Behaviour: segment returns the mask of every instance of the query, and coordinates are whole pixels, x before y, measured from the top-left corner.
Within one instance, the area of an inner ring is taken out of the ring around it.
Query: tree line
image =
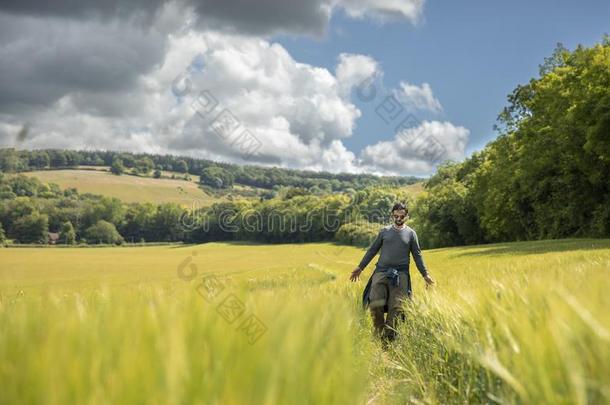
[[[399,186],[411,184],[422,180],[416,177],[390,176],[378,176],[370,174],[358,174],[321,172],[249,165],[242,166],[233,164],[173,155],[136,154],[131,152],[48,149],[36,150],[19,150],[12,148],[2,148],[0,152],[0,171],[11,173],[35,170],[74,168],[78,166],[110,166],[112,172],[118,175],[126,172],[146,175],[153,171],[158,178],[161,170],[201,176],[201,182],[215,188],[230,188],[235,183],[267,189],[278,187],[297,187],[310,189],[314,192],[338,192],[372,186]]]
[[[610,37],[606,36],[601,43],[591,47],[579,46],[571,52],[559,44],[553,53],[540,67],[539,77],[533,78],[526,84],[517,86],[508,97],[508,105],[499,116],[496,128],[501,135],[461,163],[445,163],[426,183],[427,192],[415,204],[414,219],[422,240],[428,247],[449,246],[493,242],[574,237],[610,237]]]
[[[83,243],[90,244],[122,244],[126,242],[181,242],[192,243],[229,240],[246,240],[271,243],[304,242],[338,240],[345,243],[366,245],[375,234],[374,225],[388,222],[391,205],[398,199],[405,201],[411,198],[403,191],[380,187],[370,187],[357,192],[317,195],[301,193],[298,188],[291,188],[270,199],[244,199],[214,204],[210,206],[191,210],[174,203],[155,204],[149,203],[123,203],[120,199],[87,193],[81,194],[74,187],[62,190],[54,183],[44,184],[39,179],[21,174],[7,175],[0,174],[0,241],[10,239],[17,243],[46,243],[49,232],[60,234],[58,243],[67,244]],[[357,238],[352,238],[351,231],[358,227]]]

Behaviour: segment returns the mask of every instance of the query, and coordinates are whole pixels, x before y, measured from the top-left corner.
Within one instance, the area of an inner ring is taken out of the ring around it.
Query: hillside
[[[160,203],[173,202],[185,206],[190,206],[194,202],[199,206],[206,206],[216,202],[226,200],[226,198],[215,197],[205,192],[193,181],[163,178],[159,179],[148,177],[141,177],[128,175],[116,176],[105,170],[75,170],[48,170],[25,172],[25,175],[38,178],[44,183],[55,183],[62,189],[75,188],[81,193],[90,193],[119,198],[124,202],[141,202]]]
[[[63,190],[69,188],[75,188],[81,193],[89,193],[118,198],[126,203],[137,202],[148,202],[157,204],[171,202],[176,203],[184,207],[198,206],[205,207],[217,202],[229,201],[234,198],[251,198],[260,196],[264,193],[265,189],[235,183],[232,188],[227,190],[215,190],[208,187],[202,187],[198,184],[199,176],[189,175],[191,179],[187,180],[181,179],[185,174],[169,171],[161,171],[162,178],[157,179],[150,176],[137,176],[124,174],[120,176],[112,175],[107,166],[79,166],[73,169],[39,170],[23,172],[26,176],[38,178],[42,183],[55,183]],[[411,196],[415,197],[423,192],[423,182],[396,187],[397,190],[408,192]]]
[[[378,176],[371,174],[335,173],[251,165],[241,165],[182,156],[143,154],[113,151],[91,151],[54,149],[32,150],[18,150],[14,148],[0,148],[0,171],[8,173],[32,171],[36,170],[76,168],[80,166],[106,167],[116,164],[126,170],[149,174],[153,170],[176,172],[193,176],[205,175],[211,186],[215,186],[220,178],[223,187],[235,183],[258,188],[271,189],[278,187],[297,187],[309,189],[313,192],[333,192],[355,190],[370,186],[403,186],[422,181],[423,179],[411,176]]]

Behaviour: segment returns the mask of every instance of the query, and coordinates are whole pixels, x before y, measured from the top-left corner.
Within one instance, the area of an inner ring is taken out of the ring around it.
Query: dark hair
[[[392,212],[398,210],[405,210],[407,214],[408,213],[408,209],[406,206],[406,205],[401,202],[396,202],[398,203],[395,203],[391,211]]]

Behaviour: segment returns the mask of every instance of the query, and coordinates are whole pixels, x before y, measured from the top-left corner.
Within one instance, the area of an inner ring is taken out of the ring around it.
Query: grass
[[[610,240],[564,240],[428,250],[423,255],[438,285],[427,291],[417,272],[412,270],[414,300],[406,305],[407,322],[399,326],[400,339],[386,352],[372,339],[370,317],[360,309],[360,294],[373,265],[359,283],[349,283],[348,277],[364,250],[327,243],[270,246],[243,243],[92,249],[0,249],[0,403],[204,403],[209,404],[274,403],[610,403],[610,244]],[[267,328],[252,345],[240,322],[254,314]],[[243,314],[231,323],[224,319],[223,304],[232,296]],[[210,280],[216,280],[222,288],[208,289]]]
[[[157,204],[171,202],[176,203],[186,208],[203,207],[219,202],[230,201],[236,199],[258,199],[265,189],[235,183],[231,189],[214,189],[210,187],[198,185],[199,176],[189,174],[191,180],[184,180],[182,173],[166,171],[161,171],[161,178],[155,179],[150,172],[149,176],[124,174],[120,176],[112,175],[107,166],[80,166],[74,169],[46,170],[23,172],[24,175],[37,178],[44,183],[56,183],[61,189],[76,188],[82,193],[90,193],[119,198],[125,203],[138,202],[148,202]],[[173,174],[176,178],[172,179]]]
[[[406,191],[410,196],[415,197],[425,192],[424,183],[422,182],[418,182],[416,183],[410,184],[406,186],[402,187],[402,189]]]
[[[176,179],[141,177],[124,174],[120,176],[113,175],[107,171],[86,169],[88,170],[69,169],[65,170],[45,170],[22,173],[28,176],[36,177],[44,183],[55,183],[62,189],[73,187],[78,189],[80,193],[93,193],[118,198],[127,203],[134,202],[164,203],[173,202],[189,208],[194,203],[201,207],[210,205],[215,202],[225,201],[225,199],[212,196],[201,190],[195,182]]]

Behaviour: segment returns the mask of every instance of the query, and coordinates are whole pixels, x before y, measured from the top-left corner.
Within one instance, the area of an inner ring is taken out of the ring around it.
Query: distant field
[[[425,190],[423,186],[423,182],[419,182],[417,183],[411,184],[403,187],[403,189],[409,192],[409,193],[412,197],[416,197],[420,194],[424,192]]]
[[[399,327],[401,337],[387,353],[371,339],[369,315],[360,309],[361,292],[374,264],[369,265],[360,283],[350,283],[347,276],[364,253],[362,249],[325,243],[293,245],[261,245],[241,243],[213,243],[191,246],[92,248],[0,248],[0,403],[193,403],[218,404],[263,403],[319,404],[470,403],[610,403],[610,240],[561,240],[426,250],[423,256],[438,285],[427,291],[419,274],[412,268],[414,300],[407,308],[407,322]],[[255,318],[260,329],[250,327]]]
[[[160,203],[173,202],[185,206],[191,206],[195,200],[198,206],[206,206],[226,199],[211,196],[202,191],[195,182],[191,181],[168,179],[158,179],[125,175],[117,176],[98,168],[94,170],[52,170],[25,172],[25,175],[39,178],[43,182],[50,182],[58,184],[62,189],[73,187],[77,188],[81,193],[95,193],[118,198],[125,202],[143,202]]]
[[[155,179],[151,177],[142,177],[127,175],[116,176],[109,173],[109,167],[97,166],[80,166],[79,169],[51,170],[24,172],[25,175],[39,178],[43,182],[50,182],[58,184],[62,189],[73,187],[77,188],[81,193],[94,193],[118,198],[125,202],[145,202],[158,203],[173,202],[190,208],[196,200],[196,206],[202,207],[210,205],[216,202],[228,201],[229,197],[238,198],[250,198],[259,194],[263,189],[239,184],[235,184],[232,190],[219,192],[217,196],[209,194],[198,187],[199,176],[190,175],[191,181],[167,178]],[[423,182],[401,187],[406,190],[414,197],[423,192]],[[162,171],[163,177],[169,177],[173,174],[179,178],[184,174],[174,172]]]

